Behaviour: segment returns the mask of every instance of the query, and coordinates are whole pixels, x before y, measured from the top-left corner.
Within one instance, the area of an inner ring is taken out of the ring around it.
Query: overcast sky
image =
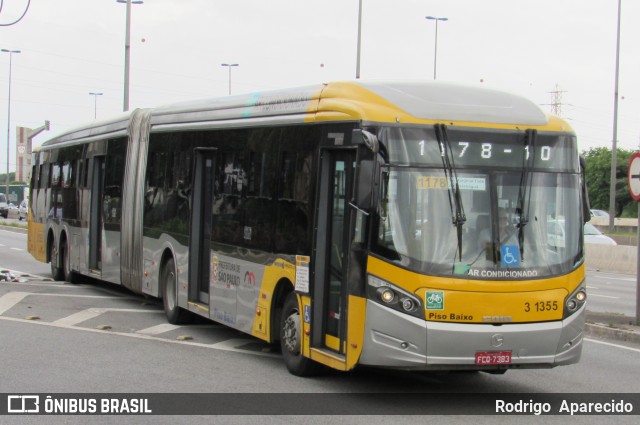
[[[580,150],[612,145],[617,10],[618,0],[363,0],[363,18],[361,75],[362,79],[433,79],[435,23],[424,18],[428,15],[449,18],[438,25],[438,80],[490,87],[523,94],[551,112],[552,91],[561,91],[561,113],[577,131]],[[144,0],[144,4],[132,6],[130,108],[151,107],[183,100],[224,96],[228,93],[228,70],[221,63],[239,63],[232,71],[232,94],[236,94],[355,78],[358,0]],[[97,98],[97,119],[108,118],[122,111],[126,6],[113,0],[32,0],[25,18],[13,26],[0,26],[0,48],[15,50],[12,67],[10,169],[15,169],[15,126],[38,127],[48,118],[52,130],[33,139],[36,146],[52,135],[94,119],[94,98],[89,92],[105,93]],[[640,1],[622,0],[618,147],[637,150],[640,136]],[[0,173],[6,170],[6,149],[9,54],[3,52],[0,56]],[[8,23],[20,17],[28,0],[4,0],[0,23]]]

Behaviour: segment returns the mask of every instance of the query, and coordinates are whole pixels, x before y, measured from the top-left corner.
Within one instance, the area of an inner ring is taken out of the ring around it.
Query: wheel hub
[[[286,348],[290,353],[295,354],[299,353],[300,349],[299,348],[300,343],[299,340],[300,330],[299,319],[299,315],[296,313],[290,315],[285,321],[283,325],[283,342]]]

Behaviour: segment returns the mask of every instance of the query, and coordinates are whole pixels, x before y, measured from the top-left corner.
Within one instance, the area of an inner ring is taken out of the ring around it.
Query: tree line
[[[608,212],[610,201],[610,184],[612,152],[610,148],[600,147],[581,152],[586,164],[585,174],[590,203],[592,209],[600,209]],[[633,218],[637,217],[637,208],[636,203],[630,195],[627,182],[628,178],[628,168],[629,162],[634,151],[623,149],[617,149],[616,179],[615,192],[616,190],[615,217],[629,217]]]

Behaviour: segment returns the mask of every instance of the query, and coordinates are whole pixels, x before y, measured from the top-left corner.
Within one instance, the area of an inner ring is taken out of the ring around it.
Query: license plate
[[[494,351],[490,352],[475,352],[475,365],[500,365],[511,364],[512,356],[512,351]]]

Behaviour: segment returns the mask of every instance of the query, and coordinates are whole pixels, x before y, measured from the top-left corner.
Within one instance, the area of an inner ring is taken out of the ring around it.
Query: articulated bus
[[[179,325],[199,315],[279,346],[288,371],[301,376],[315,372],[321,364],[344,372],[360,365],[421,371],[483,371],[503,374],[507,369],[548,368],[577,362],[581,356],[586,295],[582,224],[589,217],[583,171],[573,130],[562,119],[548,115],[525,98],[494,90],[432,82],[366,82],[358,80],[142,109],[73,130],[47,141],[34,155],[30,203],[29,250],[39,261],[50,262],[54,279],[74,282],[86,276],[124,286],[132,291],[161,299],[169,322]],[[562,239],[549,236],[559,224],[564,228]]]

